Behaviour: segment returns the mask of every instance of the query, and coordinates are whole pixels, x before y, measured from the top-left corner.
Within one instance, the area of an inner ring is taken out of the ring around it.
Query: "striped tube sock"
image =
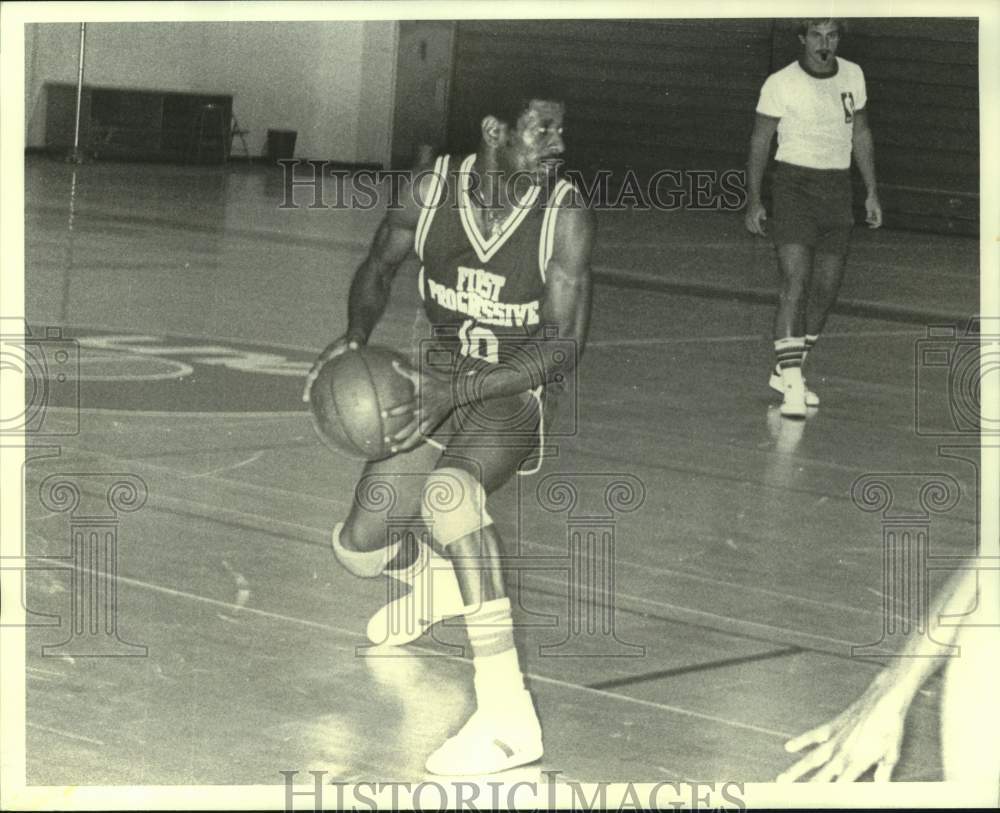
[[[818,334],[806,334],[804,338],[804,349],[802,357],[802,364],[804,365],[806,357],[813,348],[817,342],[819,337]]]
[[[786,337],[774,341],[774,347],[778,371],[781,375],[783,380],[787,382],[790,372],[794,370],[801,376],[802,361],[805,350],[805,340],[801,337]]]
[[[473,653],[473,663],[475,670],[474,684],[478,706],[500,710],[511,696],[523,690],[524,683],[514,642],[511,606],[508,597],[484,602],[477,610],[466,615],[466,627]]]

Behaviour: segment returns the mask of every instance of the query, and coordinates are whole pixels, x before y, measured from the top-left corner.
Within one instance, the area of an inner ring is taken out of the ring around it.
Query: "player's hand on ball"
[[[879,228],[882,224],[882,209],[877,195],[869,194],[866,198],[865,202],[866,214],[866,222],[870,228],[875,229]]]
[[[350,339],[345,335],[338,338],[328,345],[318,356],[307,375],[301,400],[305,403],[309,403],[312,387],[318,375],[320,370],[327,361],[349,350],[356,350],[361,345],[355,340]]]
[[[450,376],[428,370],[419,371],[398,362],[393,362],[393,366],[398,374],[410,380],[413,385],[413,400],[407,403],[398,405],[386,411],[385,416],[390,418],[409,414],[410,420],[392,437],[393,451],[397,453],[410,450],[420,443],[443,422],[454,407],[452,395],[452,384]]]
[[[765,223],[767,216],[765,206],[759,201],[748,203],[744,220],[746,229],[755,235],[766,236]]]
[[[811,771],[816,770],[809,782],[852,782],[875,765],[874,781],[890,781],[893,768],[898,761],[908,703],[891,687],[885,688],[876,680],[861,697],[833,720],[810,730],[786,742],[785,749],[790,752],[798,752],[809,746],[816,746],[793,765],[778,776],[776,782],[793,782]]]

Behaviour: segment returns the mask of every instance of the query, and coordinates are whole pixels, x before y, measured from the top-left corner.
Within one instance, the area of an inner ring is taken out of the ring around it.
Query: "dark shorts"
[[[454,410],[443,423],[428,436],[427,444],[442,453],[437,466],[454,466],[467,469],[482,482],[488,492],[494,491],[516,474],[526,475],[538,472],[544,459],[546,427],[552,421],[559,387],[550,387],[486,401],[471,401]],[[411,364],[419,368],[421,356],[428,357],[436,345],[429,338],[432,328],[421,308],[415,316],[409,355]],[[476,376],[472,376],[470,385],[474,392]]]
[[[545,456],[546,416],[551,420],[551,402],[541,390],[482,403],[466,405],[455,410],[443,424],[427,438],[427,443],[440,449],[442,453],[438,466],[454,466],[467,469],[482,482],[488,493],[495,491],[515,474],[528,475],[538,473]]]
[[[539,472],[546,457],[555,454],[547,447],[546,436],[559,395],[559,388],[550,386],[547,390],[523,392],[512,396],[467,404],[456,409],[421,443],[411,450],[366,465],[357,486],[347,524],[355,539],[367,539],[366,547],[371,548],[375,539],[381,539],[421,515],[424,489],[428,476],[440,468],[456,468],[469,472],[491,494],[517,475],[531,475]],[[427,321],[421,313],[417,315],[413,333],[418,340],[427,335]],[[409,353],[411,363],[417,366],[417,342],[411,342]]]
[[[767,224],[776,246],[791,244],[805,245],[826,253],[844,254],[847,250],[853,221],[852,202],[852,190],[849,170],[820,170],[802,167],[777,161],[774,176],[772,194],[772,212]]]
[[[544,453],[544,416],[541,402],[533,393],[523,393],[508,399],[494,399],[488,407],[456,410],[423,443],[408,451],[383,460],[366,464],[355,491],[347,526],[353,539],[367,549],[389,542],[402,529],[420,526],[428,477],[437,469],[456,468],[470,473],[490,495],[517,475],[535,474],[540,470]]]

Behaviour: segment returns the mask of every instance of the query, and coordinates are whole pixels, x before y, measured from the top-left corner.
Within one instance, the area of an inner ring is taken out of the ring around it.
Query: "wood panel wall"
[[[458,23],[449,122],[449,150],[474,149],[478,136],[477,118],[486,88],[511,72],[545,72],[567,101],[567,164],[586,173],[608,168],[618,180],[630,170],[642,179],[661,169],[743,169],[759,90],[767,75],[796,58],[800,49],[792,20],[719,20],[463,21]],[[978,234],[979,141],[978,134],[978,28],[976,19],[852,19],[839,53],[862,66],[866,76],[879,179],[887,226],[966,234]]]

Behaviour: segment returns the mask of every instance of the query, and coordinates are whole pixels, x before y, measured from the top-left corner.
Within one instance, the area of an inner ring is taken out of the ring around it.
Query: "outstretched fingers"
[[[820,745],[784,771],[774,780],[779,783],[788,783],[795,782],[801,777],[822,765],[828,761],[833,751],[832,743],[827,742]]]
[[[392,418],[416,412],[418,405],[417,400],[410,400],[386,409],[382,410],[381,415],[383,419],[388,418]]]
[[[891,781],[891,777],[897,761],[897,757],[885,757],[877,763],[874,778],[874,782],[886,782]]]
[[[400,375],[407,379],[413,384],[415,391],[419,391],[420,379],[420,375],[418,371],[404,368],[398,361],[394,360],[392,362],[393,369]]]
[[[828,741],[832,733],[832,727],[830,723],[824,723],[797,736],[787,741],[784,746],[786,751],[793,753],[800,751],[807,746],[814,745]]]

